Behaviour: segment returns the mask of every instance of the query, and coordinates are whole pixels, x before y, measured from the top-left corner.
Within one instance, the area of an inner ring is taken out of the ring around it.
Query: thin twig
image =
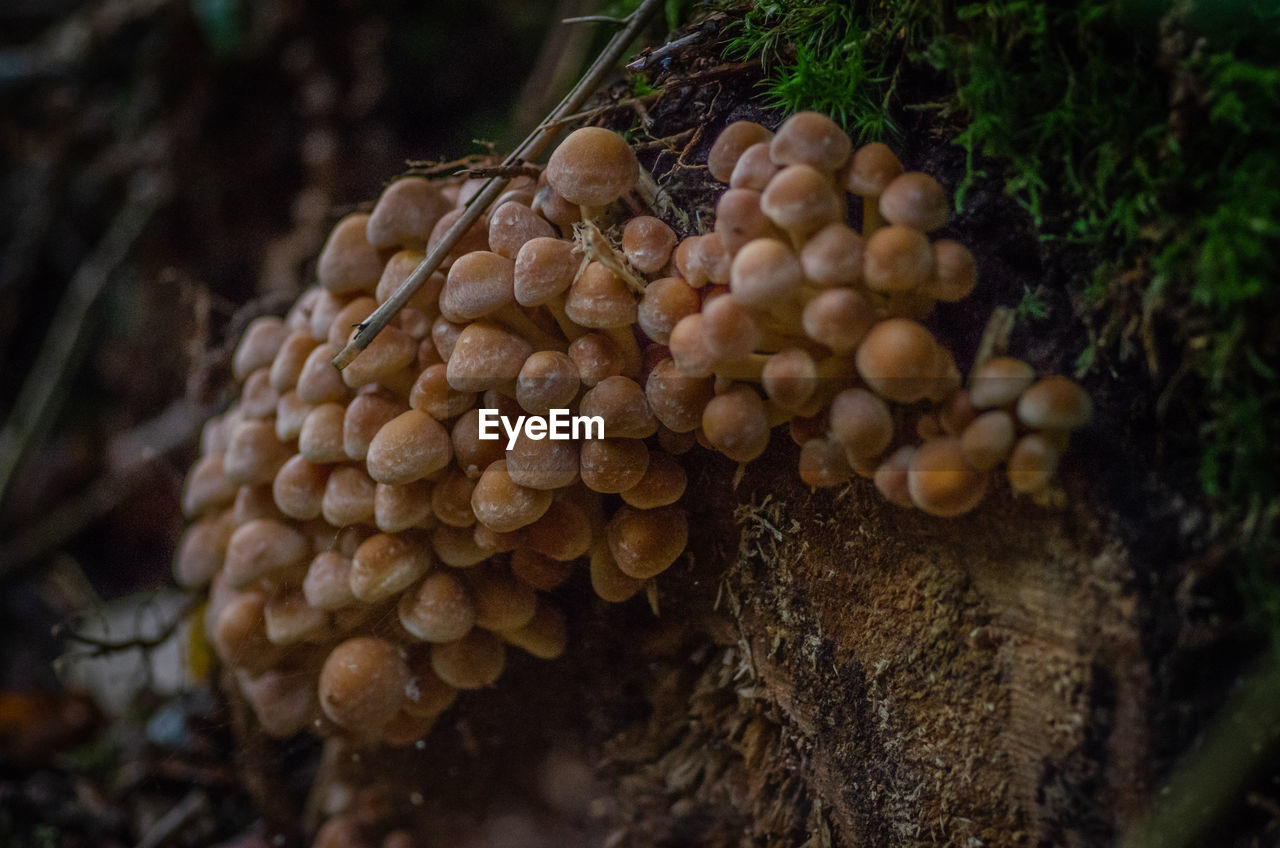
[[[88,258],[78,267],[59,304],[34,365],[24,381],[11,415],[0,434],[0,505],[4,502],[14,475],[23,458],[46,433],[64,398],[67,381],[76,368],[91,311],[118,266],[123,262],[161,204],[164,193],[155,181],[135,178],[134,190]]]
[[[359,326],[354,337],[332,361],[336,368],[343,369],[369,344],[439,266],[445,257],[491,203],[506,187],[510,180],[493,176],[469,202],[456,222],[394,293]],[[599,86],[646,22],[662,6],[663,0],[645,0],[629,17],[627,25],[614,36],[584,76],[551,113],[549,121],[577,110]],[[501,164],[505,167],[536,159],[552,141],[559,130],[545,122],[529,135]]]

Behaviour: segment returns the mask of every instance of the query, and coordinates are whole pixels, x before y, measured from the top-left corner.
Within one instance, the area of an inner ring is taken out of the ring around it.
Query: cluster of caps
[[[174,569],[183,586],[210,586],[206,632],[268,732],[282,736],[307,728],[395,745],[419,740],[462,690],[489,686],[500,676],[509,645],[544,659],[559,656],[567,646],[564,617],[545,593],[569,578],[575,561],[588,556],[592,587],[606,601],[625,601],[676,560],[686,546],[685,470],[672,454],[692,447],[698,414],[679,420],[677,433],[659,422],[669,394],[688,381],[653,379],[633,328],[646,274],[666,266],[677,236],[654,217],[628,221],[623,256],[610,247],[596,225],[606,207],[633,188],[640,169],[631,148],[615,133],[585,128],[559,146],[541,177],[516,180],[451,252],[442,267],[351,364],[339,373],[331,361],[364,319],[397,288],[461,214],[474,184],[409,177],[390,184],[370,214],[350,214],[334,227],[318,260],[318,286],[302,295],[284,318],[263,317],[250,324],[233,355],[233,372],[242,385],[237,404],[205,427],[201,456],[184,483],[183,509],[192,522],[179,546]],[[524,426],[509,444],[505,424],[560,409],[605,422],[597,438],[552,440]]]
[[[975,508],[987,491],[992,473],[1003,466],[1014,490],[1031,494],[1047,488],[1071,430],[1088,423],[1091,400],[1079,386],[1062,376],[1039,380],[1028,364],[1003,356],[980,365],[965,386],[951,352],[921,323],[939,301],[956,302],[972,292],[978,275],[972,253],[956,241],[927,236],[948,223],[949,199],[934,177],[905,170],[890,148],[876,142],[854,150],[849,137],[829,118],[812,112],[793,115],[774,133],[753,122],[732,123],[717,139],[707,159],[711,175],[730,184],[719,201],[714,232],[684,240],[675,253],[682,280],[655,282],[645,294],[663,297],[666,341],[679,374],[713,380],[714,396],[702,409],[700,439],[736,461],[748,462],[766,450],[772,428],[786,421],[801,450],[799,476],[812,486],[839,486],[856,474],[871,478],[887,500],[939,516],[955,516]],[[849,226],[850,195],[861,199],[861,232]]]
[[[762,454],[774,427],[789,420],[805,482],[830,487],[863,473],[893,502],[954,516],[974,507],[1002,464],[1016,490],[1033,493],[1048,484],[1069,431],[1089,418],[1089,399],[1073,382],[1057,377],[1037,381],[1029,365],[1003,357],[983,364],[965,388],[950,353],[919,322],[938,300],[958,301],[975,286],[975,260],[962,245],[925,236],[947,222],[947,199],[934,179],[904,170],[883,144],[857,150],[829,118],[805,112],[772,133],[755,123],[732,124],[710,150],[710,173],[731,184],[719,203],[715,232],[684,239],[628,202],[640,176],[635,154],[619,135],[596,127],[576,130],[556,149],[539,177],[520,176],[495,200],[386,328],[341,372],[331,362],[361,323],[390,296],[461,217],[478,184],[411,176],[391,183],[369,214],[350,214],[335,225],[318,260],[318,285],[302,295],[284,318],[259,318],[247,330],[232,359],[242,391],[235,406],[208,425],[182,497],[191,524],[176,554],[176,577],[186,587],[210,585],[206,632],[268,732],[284,736],[304,728],[396,745],[420,740],[461,690],[489,686],[500,676],[510,645],[542,658],[558,657],[568,642],[564,617],[547,595],[586,558],[592,587],[604,601],[624,602],[677,560],[688,541],[683,454],[700,444],[744,463]],[[545,423],[555,412],[603,422],[603,431],[548,439]],[[863,197],[861,234],[847,225],[849,193]]]

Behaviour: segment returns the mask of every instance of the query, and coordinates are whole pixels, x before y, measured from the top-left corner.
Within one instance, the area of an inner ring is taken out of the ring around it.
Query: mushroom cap
[[[646,400],[644,390],[638,383],[624,376],[613,376],[599,382],[581,397],[578,413],[583,416],[601,416],[604,420],[604,435],[608,438],[617,437],[643,439],[657,432],[658,422]]]
[[[282,394],[277,404],[275,423],[275,430],[277,438],[282,442],[291,442],[297,439],[300,434],[305,418],[314,407],[302,401],[294,390],[290,390]]]
[[[709,377],[713,372],[718,359],[707,346],[703,314],[698,312],[686,316],[677,322],[670,335],[668,344],[672,359],[680,374],[689,377],[698,378]]]
[[[222,453],[215,453],[200,458],[189,471],[184,481],[181,500],[183,514],[189,519],[230,504],[236,496],[238,484],[229,479],[224,470],[224,457]]]
[[[837,124],[828,117],[818,112],[807,111],[797,113],[789,118],[779,127],[770,144],[770,157],[774,163],[783,166],[803,164],[824,172],[835,172],[848,160],[852,147],[850,139]]]
[[[472,493],[471,500],[472,509],[478,521],[498,533],[511,532],[531,524],[544,514],[550,506],[553,496],[550,491],[535,489],[516,483],[507,468],[507,460],[498,460],[487,467],[481,475]]]
[[[630,219],[624,226],[621,247],[624,255],[634,268],[644,274],[653,274],[660,271],[666,266],[677,243],[677,238],[673,230],[657,217],[641,215]]]
[[[263,316],[253,320],[246,329],[233,355],[232,362],[233,375],[239,381],[243,381],[251,374],[257,370],[271,365],[285,341],[291,334],[282,319],[274,316]]]
[[[384,267],[375,290],[375,298],[379,304],[385,303],[398,289],[424,259],[426,254],[417,250],[403,250],[397,252],[390,257]],[[433,316],[437,310],[437,302],[446,278],[445,274],[438,270],[432,273],[407,301],[407,307],[420,310]]]
[[[476,519],[471,507],[471,499],[479,474],[474,479],[455,467],[447,467],[432,486],[430,497],[431,510],[437,520],[449,526],[462,528],[474,526]]]
[[[204,517],[187,527],[179,543],[174,559],[173,571],[177,583],[181,586],[191,588],[201,587],[208,584],[222,567],[229,539],[234,526],[227,512]]]
[[[729,182],[730,188],[744,188],[762,192],[780,169],[770,158],[770,143],[761,142],[750,146],[742,152],[732,171]]]
[[[523,627],[531,621],[536,611],[537,603],[537,592],[502,568],[482,567],[467,572],[467,579],[475,605],[475,626],[492,631],[505,631]]]
[[[374,517],[375,482],[363,469],[353,465],[336,467],[329,475],[322,500],[322,514],[326,522],[335,527],[340,527],[369,522]]]
[[[1081,386],[1067,377],[1055,375],[1040,380],[1025,390],[1018,399],[1016,408],[1018,419],[1028,427],[1047,430],[1069,430],[1081,428],[1088,424],[1092,416],[1092,401]]]
[[[841,391],[832,401],[830,412],[830,429],[832,434],[850,454],[856,457],[877,457],[884,452],[892,441],[894,431],[893,418],[887,405],[879,396],[863,388],[855,387]]]
[[[637,313],[635,297],[622,279],[602,263],[592,261],[588,264],[569,289],[564,306],[565,314],[579,326],[591,328],[612,328],[627,327],[635,322]]]
[[[435,643],[444,643],[457,641],[467,634],[475,624],[477,616],[476,601],[471,590],[459,574],[451,570],[436,570],[426,576],[418,586],[404,593],[398,602],[398,615],[403,628],[418,640]]]
[[[330,610],[342,608],[356,600],[350,588],[351,559],[338,551],[322,551],[311,561],[301,588],[308,603],[317,609]]]
[[[907,292],[918,288],[934,274],[934,252],[927,239],[921,231],[900,225],[889,225],[877,229],[867,240],[865,247],[863,272],[862,276],[868,288],[884,293]]]
[[[812,356],[805,350],[795,347],[787,347],[771,355],[765,363],[761,375],[761,384],[769,398],[781,408],[790,411],[802,410],[818,389],[818,370]]]
[[[988,487],[989,475],[974,468],[966,463],[959,438],[951,436],[941,436],[924,442],[913,453],[908,465],[908,487],[912,501],[918,508],[934,516],[953,517],[970,511],[981,501]]]
[[[555,231],[550,223],[535,213],[528,205],[509,200],[496,206],[490,218],[488,239],[492,252],[510,259],[514,259],[523,245],[534,238],[555,237]]]
[[[832,440],[824,438],[815,438],[806,442],[802,447],[799,463],[799,474],[803,482],[814,487],[829,487],[841,485],[851,479],[853,472],[846,458],[843,446]]]
[[[277,474],[272,485],[273,498],[276,505],[283,514],[291,518],[304,521],[318,518],[321,514],[321,505],[330,471],[330,466],[311,462],[299,453],[288,460]]]
[[[301,590],[297,587],[281,588],[276,589],[267,600],[263,611],[266,634],[271,643],[284,646],[296,644],[319,634],[328,622],[326,613],[309,605]]]
[[[704,409],[713,396],[712,380],[702,377],[690,377],[681,372],[674,360],[664,359],[655,365],[646,381],[645,394],[650,408],[663,426],[676,433],[689,433],[700,427]]]
[[[677,507],[664,507],[645,511],[624,505],[616,512],[607,524],[606,535],[609,549],[619,570],[631,577],[642,580],[655,576],[670,567],[685,549],[688,539],[688,520],[684,510]]]
[[[567,408],[577,395],[581,386],[577,366],[568,354],[549,350],[535,352],[528,357],[522,366],[516,381],[516,398],[522,408],[529,413],[545,415],[553,408]]]
[[[476,393],[455,391],[449,383],[447,365],[443,363],[435,363],[422,370],[412,387],[409,394],[410,407],[424,412],[441,421],[445,421],[457,417],[476,404]]]
[[[472,251],[461,256],[451,265],[439,302],[441,314],[449,321],[463,323],[492,314],[515,300],[514,289],[515,261],[490,251]]]
[[[849,192],[862,196],[878,197],[896,177],[902,174],[904,169],[898,158],[887,145],[879,142],[873,142],[859,148],[852,156],[845,180],[845,187]]]
[[[368,733],[382,727],[399,711],[410,673],[400,648],[384,639],[365,636],[346,640],[335,647],[325,660],[319,679],[319,697],[321,708],[329,719],[349,730]]]
[[[294,331],[285,339],[270,365],[269,378],[272,387],[282,394],[287,392],[295,387],[308,356],[318,343],[308,331]]]
[[[618,199],[635,185],[639,175],[639,164],[634,152],[626,141],[616,133],[602,128],[586,127],[574,131],[551,153],[545,172],[548,184],[559,194],[571,203],[591,207],[603,207]]]
[[[454,424],[450,436],[452,452],[458,466],[468,477],[477,478],[488,465],[504,456],[504,446],[502,441],[498,439],[479,440],[479,410],[474,408],[462,414]]]
[[[391,534],[380,533],[371,536],[360,544],[353,557],[349,577],[352,592],[356,598],[366,603],[374,603],[401,592],[415,582],[431,568],[433,561],[430,549],[424,537],[414,534],[403,533]]]
[[[726,252],[732,257],[743,245],[757,238],[780,238],[784,235],[764,213],[761,207],[761,192],[753,189],[743,188],[730,188],[722,194],[717,204],[715,229]]]
[[[308,404],[317,404],[327,402],[344,400],[349,396],[351,391],[344,381],[340,371],[333,365],[332,361],[339,351],[339,347],[326,342],[317,345],[307,357],[298,378],[296,389],[299,399]]]
[[[671,333],[677,323],[686,316],[698,312],[701,304],[698,294],[684,279],[677,277],[665,277],[650,282],[646,287],[637,308],[637,324],[650,339],[660,344],[667,344]]]
[[[518,647],[536,657],[548,660],[557,658],[563,654],[567,646],[568,636],[565,617],[556,607],[543,599],[539,599],[533,618],[520,628],[502,631],[501,637],[507,642]]]
[[[803,281],[802,267],[798,258],[788,245],[775,239],[764,238],[751,241],[742,247],[734,257],[731,268],[730,292],[744,305],[751,308],[766,309],[786,301],[798,293]]]
[[[876,468],[873,475],[874,485],[889,502],[905,508],[912,508],[914,504],[909,489],[909,468],[917,447],[913,445],[904,445],[885,458]]]
[[[546,438],[534,440],[522,431],[517,437],[514,445],[507,451],[506,467],[512,481],[527,488],[552,491],[571,485],[577,480],[579,471],[579,449],[574,441]],[[583,415],[594,414],[583,411]]]
[[[940,377],[938,346],[932,334],[917,322],[903,318],[889,318],[874,325],[863,340],[855,356],[857,370],[869,387],[883,398],[900,403],[913,403],[926,397],[933,391]]]
[[[1027,362],[1011,357],[993,357],[980,366],[971,374],[969,390],[970,401],[975,409],[1012,406],[1035,380],[1035,371]]]
[[[770,428],[763,402],[757,393],[749,386],[736,386],[728,391],[714,397],[707,403],[702,415],[702,430],[706,438],[715,448],[728,457],[738,462],[749,462],[760,456],[768,445]]]
[[[932,247],[934,256],[933,273],[921,286],[920,292],[929,297],[946,302],[956,302],[968,296],[977,284],[977,269],[975,257],[964,245],[952,240],[943,239],[933,243]]]
[[[481,215],[463,234],[448,255],[455,258],[477,250],[489,250],[487,216]],[[428,252],[436,246],[463,215],[465,210],[456,207],[442,216],[433,229],[427,243]]]
[[[651,451],[645,474],[635,486],[620,493],[623,501],[629,505],[638,509],[647,510],[674,504],[683,496],[687,485],[687,474],[682,464],[669,454],[658,451]]]
[[[312,408],[305,417],[298,437],[298,449],[300,454],[311,462],[320,464],[341,462],[347,459],[344,442],[344,427],[346,408],[342,403],[323,403]]]
[[[1011,488],[1016,492],[1023,494],[1031,494],[1041,491],[1047,487],[1058,467],[1061,457],[1061,451],[1046,434],[1032,433],[1024,436],[1017,441],[1008,459],[1006,471]]]
[[[620,570],[608,544],[600,543],[593,547],[590,554],[589,569],[591,584],[597,596],[609,603],[620,603],[634,596],[644,586],[644,580],[634,578]]]
[[[703,344],[711,355],[720,361],[745,359],[761,344],[763,332],[755,316],[737,297],[730,293],[709,298],[704,305],[701,314]]]
[[[333,294],[372,293],[375,289],[382,272],[383,261],[377,250],[367,239],[367,226],[370,216],[364,213],[352,213],[340,220],[330,232],[320,254],[317,264],[317,277],[320,285]]]
[[[367,456],[368,473],[375,482],[387,484],[402,484],[423,478],[447,465],[452,456],[449,433],[434,419],[426,413],[410,409],[380,427],[370,444]]]
[[[601,333],[586,333],[569,344],[567,353],[577,368],[582,385],[593,386],[601,380],[622,373],[626,366],[626,362],[616,343],[608,335]]]
[[[741,120],[729,124],[716,138],[707,156],[708,171],[715,180],[724,183],[729,182],[737,162],[745,150],[755,144],[770,142],[775,134],[760,124],[751,121]]]
[[[557,560],[528,548],[519,548],[512,552],[510,566],[514,575],[537,590],[549,591],[565,582],[573,574],[574,566],[572,560],[564,561]]]
[[[293,451],[277,438],[273,424],[259,420],[245,420],[236,425],[222,460],[222,471],[228,481],[239,486],[271,483],[275,475],[291,455]]]
[[[841,287],[824,290],[811,299],[805,306],[802,313],[802,326],[808,337],[838,353],[852,352],[857,348],[879,316],[874,306],[865,296],[855,289]]]
[[[879,210],[884,219],[892,224],[907,226],[922,232],[928,232],[945,226],[949,218],[950,210],[947,195],[935,178],[920,172],[906,172],[895,178],[884,190],[879,199]]]
[[[761,195],[761,209],[774,224],[790,233],[807,236],[834,222],[843,221],[845,210],[843,201],[835,192],[828,177],[822,172],[806,164],[794,164],[784,168],[771,179]]]
[[[431,654],[431,668],[445,682],[458,689],[477,689],[492,685],[500,675],[505,665],[505,649],[503,641],[488,631],[474,627],[468,634],[456,642],[434,645]]]
[[[404,177],[394,181],[382,192],[367,221],[366,233],[369,243],[376,248],[388,248],[397,246],[414,247],[425,246],[434,227],[441,217],[452,209],[452,205],[429,180],[419,177]]]
[[[306,561],[312,552],[308,539],[290,525],[273,519],[255,519],[238,526],[229,537],[222,573],[230,586],[238,588],[262,579],[271,577]]]
[[[818,287],[851,286],[861,278],[863,266],[864,241],[858,233],[841,222],[834,222],[815,232],[801,248],[799,256],[804,275],[807,281]]]
[[[557,561],[572,561],[588,552],[593,538],[593,530],[591,519],[586,510],[570,497],[563,497],[554,501],[546,513],[525,529],[524,541],[533,552]]]
[[[448,359],[447,372],[448,382],[455,390],[465,392],[483,391],[509,383],[516,379],[525,361],[533,353],[533,347],[523,338],[494,323],[479,321],[467,326],[459,336]]]
[[[644,442],[640,439],[620,438],[584,440],[581,445],[579,473],[584,484],[593,491],[605,494],[616,494],[631,488],[643,478],[648,466],[649,452]]]
[[[349,460],[365,461],[369,446],[380,428],[407,409],[403,401],[392,393],[370,392],[356,396],[346,407],[342,427],[342,440],[344,453]]]
[[[1012,416],[1003,410],[991,410],[979,415],[965,427],[960,437],[964,458],[969,465],[980,471],[986,471],[994,468],[1008,458],[1013,448],[1016,435],[1016,426]]]

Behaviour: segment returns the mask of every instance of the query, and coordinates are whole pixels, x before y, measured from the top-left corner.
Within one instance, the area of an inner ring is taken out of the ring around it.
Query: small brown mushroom
[[[410,676],[401,648],[383,639],[365,636],[350,639],[336,646],[326,659],[319,678],[319,697],[321,708],[331,721],[350,731],[371,735],[388,722],[399,711]]]
[[[849,138],[838,125],[827,116],[817,112],[807,111],[794,114],[779,127],[770,144],[770,157],[775,164],[786,166],[803,164],[821,171],[832,173],[841,168],[850,156],[852,145]]]
[[[520,628],[529,623],[535,614],[537,605],[537,592],[502,568],[484,567],[467,572],[468,585],[475,602],[475,626],[498,632]]]
[[[232,371],[236,380],[243,382],[250,374],[262,368],[270,366],[290,334],[282,319],[274,316],[264,316],[253,320],[246,329],[233,355],[232,362]]]
[[[1034,369],[1024,361],[1010,357],[994,357],[976,368],[971,376],[969,390],[970,401],[975,409],[1012,406],[1024,392],[1031,386],[1035,378]]]
[[[845,211],[842,198],[836,194],[829,178],[822,172],[806,164],[793,164],[784,168],[771,179],[761,196],[761,209],[773,223],[788,233],[793,247],[798,249],[809,236],[828,225],[843,220]]]
[[[276,437],[274,425],[266,421],[246,420],[238,424],[233,431],[225,454],[222,459],[222,471],[228,481],[238,486],[271,483],[278,471],[292,454],[291,449]]]
[[[909,292],[918,288],[934,274],[934,253],[926,237],[919,231],[906,226],[890,225],[876,230],[866,242],[862,277],[869,289],[884,293]]]
[[[759,457],[768,445],[771,429],[763,402],[751,386],[741,385],[714,397],[707,403],[702,415],[702,431],[709,443],[726,456],[738,462],[749,462]]]
[[[626,360],[615,341],[604,333],[587,333],[574,340],[568,347],[567,353],[575,365],[582,385],[589,387],[608,377],[622,374],[626,366]]]
[[[855,457],[878,457],[887,449],[893,438],[894,429],[892,416],[888,407],[880,397],[865,389],[856,387],[843,390],[832,401],[830,413],[830,426],[832,435]]]
[[[730,292],[747,308],[767,310],[788,301],[798,293],[803,282],[803,271],[798,257],[787,245],[780,241],[766,238],[752,241],[742,247],[732,261]]]
[[[513,387],[524,361],[534,352],[528,341],[496,324],[485,321],[478,321],[467,326],[458,338],[448,359],[447,374],[449,384],[459,392],[472,392],[507,386]]]
[[[700,427],[704,410],[713,395],[711,380],[705,378],[685,376],[672,359],[663,359],[651,371],[645,385],[645,395],[650,408],[663,426],[676,433],[689,433]]]
[[[844,484],[852,477],[853,471],[848,464],[843,446],[832,440],[824,438],[816,438],[808,441],[803,445],[799,461],[799,475],[804,483],[813,487],[830,487]]]
[[[367,453],[368,474],[377,482],[387,484],[402,484],[423,478],[447,465],[452,456],[450,436],[438,422],[426,413],[410,409],[388,422],[374,436]]]
[[[628,221],[624,227],[621,244],[623,253],[626,258],[636,270],[644,274],[655,274],[666,266],[677,243],[677,238],[673,230],[660,219],[650,216],[636,216]]]
[[[335,610],[351,604],[356,599],[350,588],[351,559],[338,551],[322,551],[311,561],[302,585],[302,590],[308,604],[318,610]]]
[[[801,319],[806,336],[839,354],[853,352],[862,341],[879,316],[875,308],[867,298],[855,289],[842,287],[824,290],[812,298],[804,307]]]
[[[298,438],[299,453],[310,462],[320,464],[341,462],[347,459],[344,442],[344,425],[347,407],[338,403],[323,403],[311,409],[304,420]]]
[[[961,448],[967,464],[980,471],[991,470],[1008,458],[1013,448],[1016,435],[1016,429],[1013,417],[1003,410],[992,410],[979,415],[965,427],[960,437]]]
[[[699,311],[700,301],[698,294],[684,279],[677,277],[665,277],[651,282],[646,287],[637,309],[637,324],[648,337],[659,344],[668,344],[673,327],[683,318]]]
[[[580,390],[581,383],[577,366],[568,354],[557,351],[544,350],[535,352],[526,359],[517,377],[515,392],[517,401],[526,412],[537,415],[547,415],[552,408],[568,408]]]
[[[459,574],[450,570],[438,570],[428,575],[418,586],[404,593],[398,602],[398,613],[401,624],[414,638],[430,643],[448,643],[461,639],[472,629],[477,619],[477,606],[474,594]]]
[[[407,410],[404,402],[393,394],[381,392],[372,392],[359,395],[348,404],[343,417],[342,432],[343,450],[348,460],[362,461],[366,458],[370,444],[382,426]]]
[[[330,232],[320,254],[317,265],[317,276],[320,286],[334,294],[373,293],[381,274],[383,263],[376,248],[367,239],[367,226],[370,215],[363,213],[352,213],[339,221]]]
[[[636,184],[639,174],[639,165],[634,152],[623,138],[610,130],[594,127],[585,127],[574,131],[554,150],[549,159],[545,171],[547,182],[555,191],[571,203],[594,209],[607,206],[629,191]]]
[[[1045,490],[1056,471],[1061,458],[1061,451],[1047,435],[1039,433],[1032,433],[1022,437],[1014,446],[1008,460],[1006,472],[1012,489],[1020,494],[1032,494]]]
[[[431,665],[434,672],[445,682],[458,689],[478,689],[492,685],[500,675],[505,665],[505,647],[500,639],[486,630],[473,628],[467,635],[455,642],[434,645],[431,654]]]
[[[779,166],[773,162],[770,156],[770,143],[760,142],[745,149],[739,157],[730,176],[729,182],[730,188],[743,188],[763,192],[771,180],[780,170]]]
[[[647,469],[649,452],[644,442],[638,439],[609,438],[584,440],[580,449],[580,465],[579,472],[583,483],[593,491],[605,494],[616,494],[631,488],[642,479]]]
[[[625,574],[639,580],[644,580],[655,576],[670,567],[685,549],[688,539],[688,523],[685,511],[677,507],[667,507],[645,510],[622,506],[607,524],[608,547],[618,568]]]
[[[579,405],[579,415],[584,416],[598,416],[604,419],[604,436],[608,438],[621,438],[642,439],[657,433],[658,423],[646,400],[644,389],[636,382],[624,376],[613,376],[601,381],[582,395]]]
[[[891,224],[907,226],[922,232],[928,232],[946,226],[950,212],[946,194],[935,178],[919,172],[907,172],[897,177],[886,187],[879,200],[879,210],[884,219]]]
[[[1076,383],[1068,378],[1056,375],[1041,379],[1022,392],[1017,402],[1017,417],[1022,423],[1031,428],[1056,431],[1078,429],[1088,424],[1092,416],[1092,403],[1087,393]]]
[[[753,145],[763,143],[767,145],[775,136],[772,132],[758,123],[743,120],[733,122],[719,133],[707,156],[707,168],[712,177],[722,183],[728,183],[743,152]]]
[[[322,500],[322,514],[326,522],[335,527],[342,527],[371,521],[374,515],[375,483],[363,469],[350,465],[336,467],[329,475]]]
[[[306,537],[289,525],[272,519],[255,519],[237,527],[229,539],[222,573],[230,586],[239,588],[304,563],[310,555],[310,544]]]
[[[430,548],[425,537],[407,533],[381,534],[371,536],[359,545],[353,557],[349,578],[352,592],[356,598],[367,603],[374,603],[397,594],[415,582],[431,568],[433,560]]]
[[[878,204],[880,196],[892,181],[904,172],[903,166],[895,154],[883,143],[873,142],[858,149],[852,156],[845,180],[845,187],[849,192],[863,197],[863,235],[868,236],[882,225]]]
[[[951,517],[971,511],[985,496],[990,476],[967,464],[959,439],[952,436],[942,436],[923,442],[911,456],[908,467],[908,487],[912,501],[920,509],[934,516]]]
[[[321,505],[330,471],[328,466],[314,463],[300,455],[294,455],[280,470],[273,481],[272,490],[275,504],[284,515],[297,520],[311,520],[321,516]]]
[[[415,247],[425,246],[433,228],[442,216],[451,210],[452,205],[429,180],[419,177],[404,177],[393,182],[382,192],[367,222],[367,240],[375,248],[388,248],[396,246]]]
[[[527,205],[512,201],[507,201],[497,206],[489,219],[489,243],[493,252],[508,259],[515,259],[521,247],[532,239],[555,237],[555,232],[551,224],[537,214]]]
[[[889,318],[873,326],[858,348],[855,359],[858,371],[869,387],[884,398],[899,403],[913,403],[930,395],[937,386],[940,376],[938,345],[931,333],[918,323],[904,318]]]
[[[535,489],[516,483],[507,469],[507,460],[500,460],[491,464],[481,475],[472,493],[471,504],[478,521],[496,532],[503,533],[514,531],[534,522],[550,507],[553,495],[550,491]]]
[[[508,643],[516,646],[539,659],[551,660],[562,656],[567,648],[568,636],[565,617],[557,608],[543,599],[539,599],[534,616],[524,625],[515,629],[504,630],[500,634],[501,638]]]

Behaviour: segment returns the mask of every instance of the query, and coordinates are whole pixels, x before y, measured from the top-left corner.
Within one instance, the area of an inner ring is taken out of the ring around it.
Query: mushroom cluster
[[[765,451],[773,427],[786,421],[801,450],[798,474],[811,486],[835,486],[857,474],[871,478],[888,501],[939,516],[955,516],[975,508],[988,489],[992,472],[1003,465],[1014,490],[1034,494],[1048,486],[1070,431],[1086,424],[1091,414],[1089,398],[1077,384],[1060,376],[1038,381],[1028,364],[1003,356],[979,365],[966,388],[951,352],[921,323],[939,301],[955,302],[969,295],[977,281],[976,261],[968,249],[951,239],[929,240],[949,219],[949,198],[934,177],[905,169],[888,147],[876,142],[854,150],[849,137],[830,118],[811,112],[794,115],[774,133],[754,122],[734,122],[718,137],[707,159],[712,176],[730,185],[719,200],[714,232],[685,239],[676,250],[677,267],[701,306],[676,318],[666,339],[679,374],[714,379],[714,397],[703,407],[699,438],[730,458],[746,463]],[[850,196],[860,198],[861,231],[849,226]],[[645,292],[666,304],[668,293],[656,283]],[[654,307],[674,318],[679,310]]]
[[[947,222],[947,198],[935,179],[904,169],[883,144],[857,149],[829,118],[804,112],[772,132],[745,121],[726,128],[709,153],[709,172],[731,185],[719,202],[714,232],[683,239],[632,201],[640,166],[625,140],[606,129],[581,128],[564,139],[538,177],[520,176],[495,200],[386,328],[341,372],[331,363],[362,322],[397,289],[464,212],[477,184],[412,176],[392,182],[369,213],[352,213],[335,224],[317,262],[317,282],[283,318],[261,317],[248,328],[234,353],[233,372],[242,385],[238,403],[208,424],[182,495],[189,526],[175,558],[177,580],[186,587],[210,586],[205,630],[268,733],[285,736],[307,727],[362,742],[406,745],[423,737],[460,691],[489,686],[501,675],[510,645],[549,660],[567,648],[566,621],[549,594],[586,558],[592,587],[607,602],[628,600],[680,557],[688,541],[683,454],[701,444],[743,463],[758,457],[784,421],[801,447],[800,476],[818,487],[868,475],[890,501],[946,517],[973,509],[1002,464],[1015,490],[1034,493],[1048,484],[1069,431],[1088,421],[1090,400],[1073,382],[1055,376],[1036,382],[1030,365],[1004,357],[983,363],[964,387],[953,357],[920,322],[936,302],[963,298],[976,283],[975,259],[963,245],[926,236]],[[602,432],[551,439],[544,422],[557,411],[602,422]],[[861,233],[848,226],[849,194],[861,197]]]

